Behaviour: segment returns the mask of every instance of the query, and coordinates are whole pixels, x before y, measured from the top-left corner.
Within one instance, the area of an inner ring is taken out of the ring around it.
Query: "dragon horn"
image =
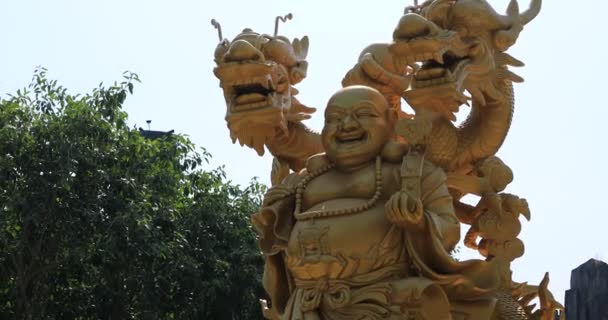
[[[511,0],[508,6],[507,11],[507,15],[512,18],[520,18],[518,17],[519,13],[519,5],[517,1],[518,0]]]
[[[510,29],[514,31],[514,35],[516,39],[523,28],[523,26],[519,12],[520,12],[519,5],[517,0],[511,0],[508,6],[507,11],[507,15],[509,19],[511,24]]]
[[[505,24],[506,29],[498,32],[494,38],[494,43],[496,47],[499,51],[505,51],[515,43],[519,36],[523,28],[523,26],[519,12],[519,6],[517,0],[511,0],[507,9],[507,16],[501,16]]]
[[[275,19],[275,24],[274,35],[275,37],[278,35],[278,31],[279,21],[286,22],[287,20],[291,20],[293,17],[292,13],[288,13],[287,15],[283,16],[277,16]]]
[[[218,31],[219,41],[222,42],[223,40],[223,38],[221,26],[219,22],[217,20],[213,19],[211,21],[211,25],[215,27]]]
[[[540,12],[542,4],[542,0],[532,0],[530,4],[530,8],[521,14],[520,13],[520,17],[522,25],[525,25],[534,19]]]

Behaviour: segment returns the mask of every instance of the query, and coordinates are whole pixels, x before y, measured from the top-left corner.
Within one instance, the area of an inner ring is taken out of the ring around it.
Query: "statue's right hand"
[[[398,226],[406,229],[410,231],[419,231],[423,229],[425,224],[425,220],[423,212],[423,205],[421,200],[414,197],[403,191],[401,191],[394,194],[388,201],[385,206],[386,217],[391,222]]]
[[[263,202],[263,206],[267,206],[271,205],[276,202],[283,199],[295,194],[295,188],[291,186],[280,184],[282,185],[276,185],[272,187],[268,190],[264,196]]]

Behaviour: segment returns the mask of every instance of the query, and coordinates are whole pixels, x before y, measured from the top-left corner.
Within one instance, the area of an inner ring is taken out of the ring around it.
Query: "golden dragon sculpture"
[[[222,38],[220,30],[220,42],[215,52],[216,67],[214,73],[220,80],[220,85],[223,89],[227,107],[226,119],[232,140],[256,150],[259,155],[263,155],[266,147],[275,158],[274,182],[280,181],[286,176],[290,169],[296,171],[302,169],[307,159],[312,155],[323,152],[319,134],[314,132],[300,122],[308,118],[316,110],[300,103],[296,96],[299,92],[294,86],[306,77],[308,64],[306,60],[309,44],[308,36],[291,41],[286,37],[277,35],[279,21],[292,17],[288,15],[275,20],[275,35],[259,34],[250,29],[245,29],[231,41]]]
[[[409,146],[424,145],[424,157],[444,170],[456,215],[460,222],[472,226],[465,238],[465,245],[479,251],[488,261],[492,260],[501,266],[501,286],[496,291],[497,304],[494,319],[553,319],[554,311],[563,308],[548,291],[548,275],[538,287],[516,283],[511,280],[510,263],[524,253],[523,241],[516,239],[521,229],[519,214],[531,219],[526,199],[502,192],[513,179],[513,173],[495,154],[503,143],[509,131],[514,110],[513,82],[523,82],[522,78],[509,70],[509,66],[520,67],[524,64],[506,52],[517,40],[524,27],[537,16],[541,8],[541,0],[532,0],[529,8],[522,12],[516,0],[511,0],[505,15],[498,14],[486,0],[430,0],[407,8],[392,34],[393,42],[372,44],[364,49],[354,67],[347,72],[342,82],[342,86],[363,85],[377,89],[386,99],[399,118],[395,136],[399,148],[407,150]],[[316,110],[303,104],[296,97],[298,91],[294,86],[306,78],[309,37],[291,40],[278,34],[279,22],[293,17],[288,15],[275,19],[274,35],[262,34],[246,28],[231,41],[223,38],[219,24],[213,22],[219,32],[220,42],[215,51],[215,73],[223,90],[227,108],[226,121],[233,141],[254,149],[261,156],[266,149],[273,155],[272,184],[277,185],[291,172],[300,172],[312,156],[324,152],[321,136],[302,123]],[[462,105],[471,105],[469,116],[459,125],[455,125],[456,115]],[[461,197],[468,194],[480,196],[479,204],[473,206],[460,202]],[[403,98],[414,111],[414,115],[404,112],[401,108]],[[540,309],[535,311],[531,300],[540,297]]]

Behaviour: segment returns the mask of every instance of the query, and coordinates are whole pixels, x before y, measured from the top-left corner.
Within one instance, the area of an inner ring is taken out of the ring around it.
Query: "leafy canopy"
[[[127,125],[127,115],[121,107],[139,79],[134,73],[124,73],[124,80],[107,88],[102,85],[85,95],[70,95],[65,88],[46,78],[46,69],[36,70],[30,87],[0,100],[0,319],[261,319],[257,299],[262,293],[260,282],[262,262],[248,216],[259,207],[264,187],[255,181],[243,189],[228,182],[222,168],[206,172],[201,167],[210,156],[207,152],[197,153],[192,143],[185,136],[174,134],[151,140]]]

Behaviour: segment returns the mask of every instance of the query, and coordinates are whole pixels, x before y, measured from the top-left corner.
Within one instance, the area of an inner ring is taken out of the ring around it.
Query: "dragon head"
[[[211,21],[220,33],[220,42],[215,51],[216,66],[213,72],[220,81],[220,86],[223,90],[227,108],[226,120],[234,143],[238,139],[241,145],[246,145],[256,150],[258,154],[263,155],[265,145],[278,136],[287,132],[289,121],[296,122],[309,118],[314,109],[302,105],[292,97],[298,93],[293,86],[305,78],[308,65],[306,59],[309,43],[308,37],[291,41],[285,37],[277,35],[279,20],[291,19],[291,14],[284,17],[277,17],[274,36],[256,33],[250,29],[245,29],[231,41],[222,38],[220,26],[215,21]]]
[[[543,0],[532,0],[530,8],[524,12],[520,12],[517,0],[511,0],[506,15],[499,14],[484,0],[430,0],[417,7],[406,9],[407,13],[400,20],[393,34],[393,41],[389,49],[403,65],[417,64],[419,66],[413,76],[410,89],[402,95],[414,108],[421,104],[432,109],[442,108],[454,112],[466,99],[462,91],[467,90],[475,101],[485,106],[489,99],[496,100],[504,98],[496,86],[505,80],[521,82],[522,78],[508,70],[507,66],[524,66],[522,63],[505,52],[515,43],[524,26],[538,15]],[[451,112],[443,113],[453,120]]]

